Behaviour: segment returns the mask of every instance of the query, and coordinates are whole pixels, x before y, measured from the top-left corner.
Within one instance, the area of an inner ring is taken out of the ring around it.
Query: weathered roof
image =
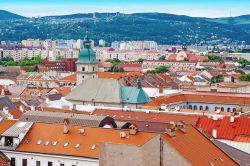
[[[11,100],[6,96],[2,96],[1,98],[0,96],[0,108],[8,107],[8,109],[15,109],[15,106]]]
[[[31,122],[17,122],[9,128],[4,132],[0,135],[2,136],[17,137],[22,133],[27,132],[28,132],[29,128],[34,124]]]
[[[117,120],[128,121],[144,121],[149,122],[168,123],[172,121],[178,122],[177,121],[185,122],[183,123],[188,124],[190,124],[195,125],[197,122],[199,118],[199,116],[191,115],[170,114],[160,113],[151,113],[153,112],[148,113],[144,112],[128,111],[117,110],[103,109],[96,109],[92,114],[94,115],[109,116]]]
[[[158,97],[154,99],[150,102],[145,104],[145,106],[159,106],[163,104],[169,104],[179,102],[199,102],[214,103],[233,104],[250,104],[250,95],[248,94],[225,93],[219,92],[198,92],[186,91],[182,91],[182,92],[174,94]]]
[[[240,164],[242,166],[249,166],[250,164],[250,154],[248,154],[235,148],[228,145],[219,141],[215,140],[213,142],[220,148],[224,151]]]
[[[143,88],[131,87],[126,87],[121,85],[118,81],[119,80],[111,79],[98,79],[96,78],[94,79],[90,78],[92,79],[88,79],[75,88],[66,98],[67,100],[78,101],[94,102],[107,103],[145,103],[149,101],[150,101],[150,99],[147,95],[142,89]]]
[[[69,113],[56,112],[38,111],[28,111],[21,116],[20,121],[33,122],[53,123],[55,123],[63,124],[63,123],[65,119],[68,119],[71,125],[87,126],[98,127],[100,123],[106,116],[98,116],[81,114]]]
[[[0,124],[0,134],[1,134],[7,130],[9,128],[16,123],[16,120],[9,120],[5,119],[1,121]]]

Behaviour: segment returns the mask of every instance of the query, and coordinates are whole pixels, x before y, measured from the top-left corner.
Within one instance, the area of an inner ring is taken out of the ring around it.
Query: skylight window
[[[45,145],[48,145],[49,143],[49,141],[46,141]]]
[[[96,145],[92,145],[91,148],[91,150],[94,150],[96,147]]]
[[[57,141],[56,141],[51,145],[56,146],[57,145]]]
[[[42,142],[42,140],[39,140],[37,143],[39,146]]]
[[[221,162],[225,162],[224,161],[221,157],[220,160]]]
[[[67,141],[64,145],[64,147],[67,147],[69,143]]]
[[[80,144],[76,144],[75,148],[79,148],[80,146]]]

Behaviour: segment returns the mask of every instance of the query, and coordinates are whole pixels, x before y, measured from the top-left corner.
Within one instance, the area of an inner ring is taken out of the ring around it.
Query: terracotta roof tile
[[[9,128],[16,123],[16,120],[7,120],[5,119],[1,121],[0,124],[0,134],[2,134],[4,132]]]
[[[217,138],[220,139],[225,139],[232,140],[237,136],[245,135],[250,136],[250,119],[248,118],[238,118],[238,117],[234,119],[234,122],[230,122],[230,117],[226,117],[221,119],[215,120],[205,117],[200,117],[198,122],[196,126],[199,128],[200,128],[207,134],[211,137],[212,137],[212,130],[215,129],[217,130]]]
[[[220,149],[216,146],[214,146],[212,142],[200,133],[196,128],[192,126],[188,126],[187,129],[186,134],[183,134],[183,132],[179,130],[176,131],[176,137],[172,138],[166,135],[162,135],[163,138],[173,147],[189,161],[192,165],[196,166],[207,165],[211,165],[210,163],[217,166],[220,165],[228,166],[231,165],[238,165],[238,164],[234,162],[231,158]]]
[[[164,123],[168,123],[172,121],[181,121],[185,123],[186,124],[190,124],[194,125],[196,124],[198,120],[198,116],[188,115],[181,115],[171,114],[157,113],[153,113],[137,112],[131,111],[113,110],[101,109],[97,109],[91,114],[98,115],[109,116],[117,120],[130,121],[128,120],[140,121],[153,122]]]
[[[145,133],[139,132],[135,135],[130,135],[127,139],[120,138],[120,130],[108,129],[98,128],[83,127],[79,126],[69,126],[69,134],[63,134],[63,125],[55,124],[51,124],[35,123],[32,127],[29,132],[25,137],[23,143],[21,143],[17,149],[17,151],[22,151],[42,153],[61,155],[80,156],[88,157],[93,158],[99,158],[99,153],[100,151],[99,146],[101,142],[110,142],[120,144],[124,144],[140,146],[142,145],[157,135],[153,133]],[[78,130],[84,128],[85,132],[85,135],[80,134]],[[92,151],[91,147],[96,144],[96,148]],[[38,140],[42,140],[41,145],[37,144]],[[30,140],[30,144],[25,144],[26,140]],[[69,143],[67,147],[63,147],[65,143]],[[49,140],[49,146],[44,144]],[[51,145],[55,142],[57,142],[56,146]],[[79,148],[74,147],[78,144],[80,144]],[[45,132],[39,132],[41,131],[47,131]],[[128,133],[128,131],[124,131]]]

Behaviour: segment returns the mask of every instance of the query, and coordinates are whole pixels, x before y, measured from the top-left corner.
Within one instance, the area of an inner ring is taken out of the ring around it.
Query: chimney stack
[[[136,126],[132,124],[132,125],[129,126],[129,134],[132,135],[136,135],[137,131],[137,127]]]
[[[160,84],[159,87],[159,93],[162,94],[164,90],[163,86]]]
[[[69,124],[69,119],[64,119],[63,124],[64,122],[64,129],[63,133],[66,134],[69,132],[68,126]]]
[[[234,116],[230,116],[230,122],[233,123],[235,119]]]
[[[212,136],[215,138],[217,138],[217,131],[218,130],[214,129],[212,131]]]

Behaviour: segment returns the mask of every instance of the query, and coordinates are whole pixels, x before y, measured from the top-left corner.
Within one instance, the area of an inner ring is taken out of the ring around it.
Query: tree
[[[169,70],[169,66],[160,66],[156,68],[155,67],[155,72],[158,73],[164,73],[168,71]]]
[[[248,65],[250,65],[250,62],[247,60],[243,58],[240,58],[238,61],[238,62],[242,68],[243,68]]]
[[[113,59],[108,59],[104,62],[109,62],[113,64],[114,65],[121,63],[121,61],[119,59],[115,58]]]
[[[33,71],[33,67],[31,66],[25,66],[23,67],[26,72],[32,72]]]
[[[242,75],[240,78],[240,81],[246,81],[250,82],[250,74],[244,74],[246,75]]]
[[[166,58],[166,56],[165,55],[161,55],[159,58],[159,60],[165,60]]]
[[[145,59],[139,58],[137,61],[137,62],[142,63],[144,60]]]
[[[222,58],[220,56],[214,55],[209,55],[208,58],[209,61],[214,61],[218,62],[222,61]]]
[[[225,81],[224,80],[224,76],[222,75],[217,75],[219,76],[215,76],[211,78],[210,82],[213,83],[217,83]]]
[[[56,60],[59,61],[64,57],[62,55],[58,55],[57,57],[56,55]]]
[[[124,69],[122,68],[116,67],[118,66],[113,65],[111,68],[110,72],[124,72]]]

